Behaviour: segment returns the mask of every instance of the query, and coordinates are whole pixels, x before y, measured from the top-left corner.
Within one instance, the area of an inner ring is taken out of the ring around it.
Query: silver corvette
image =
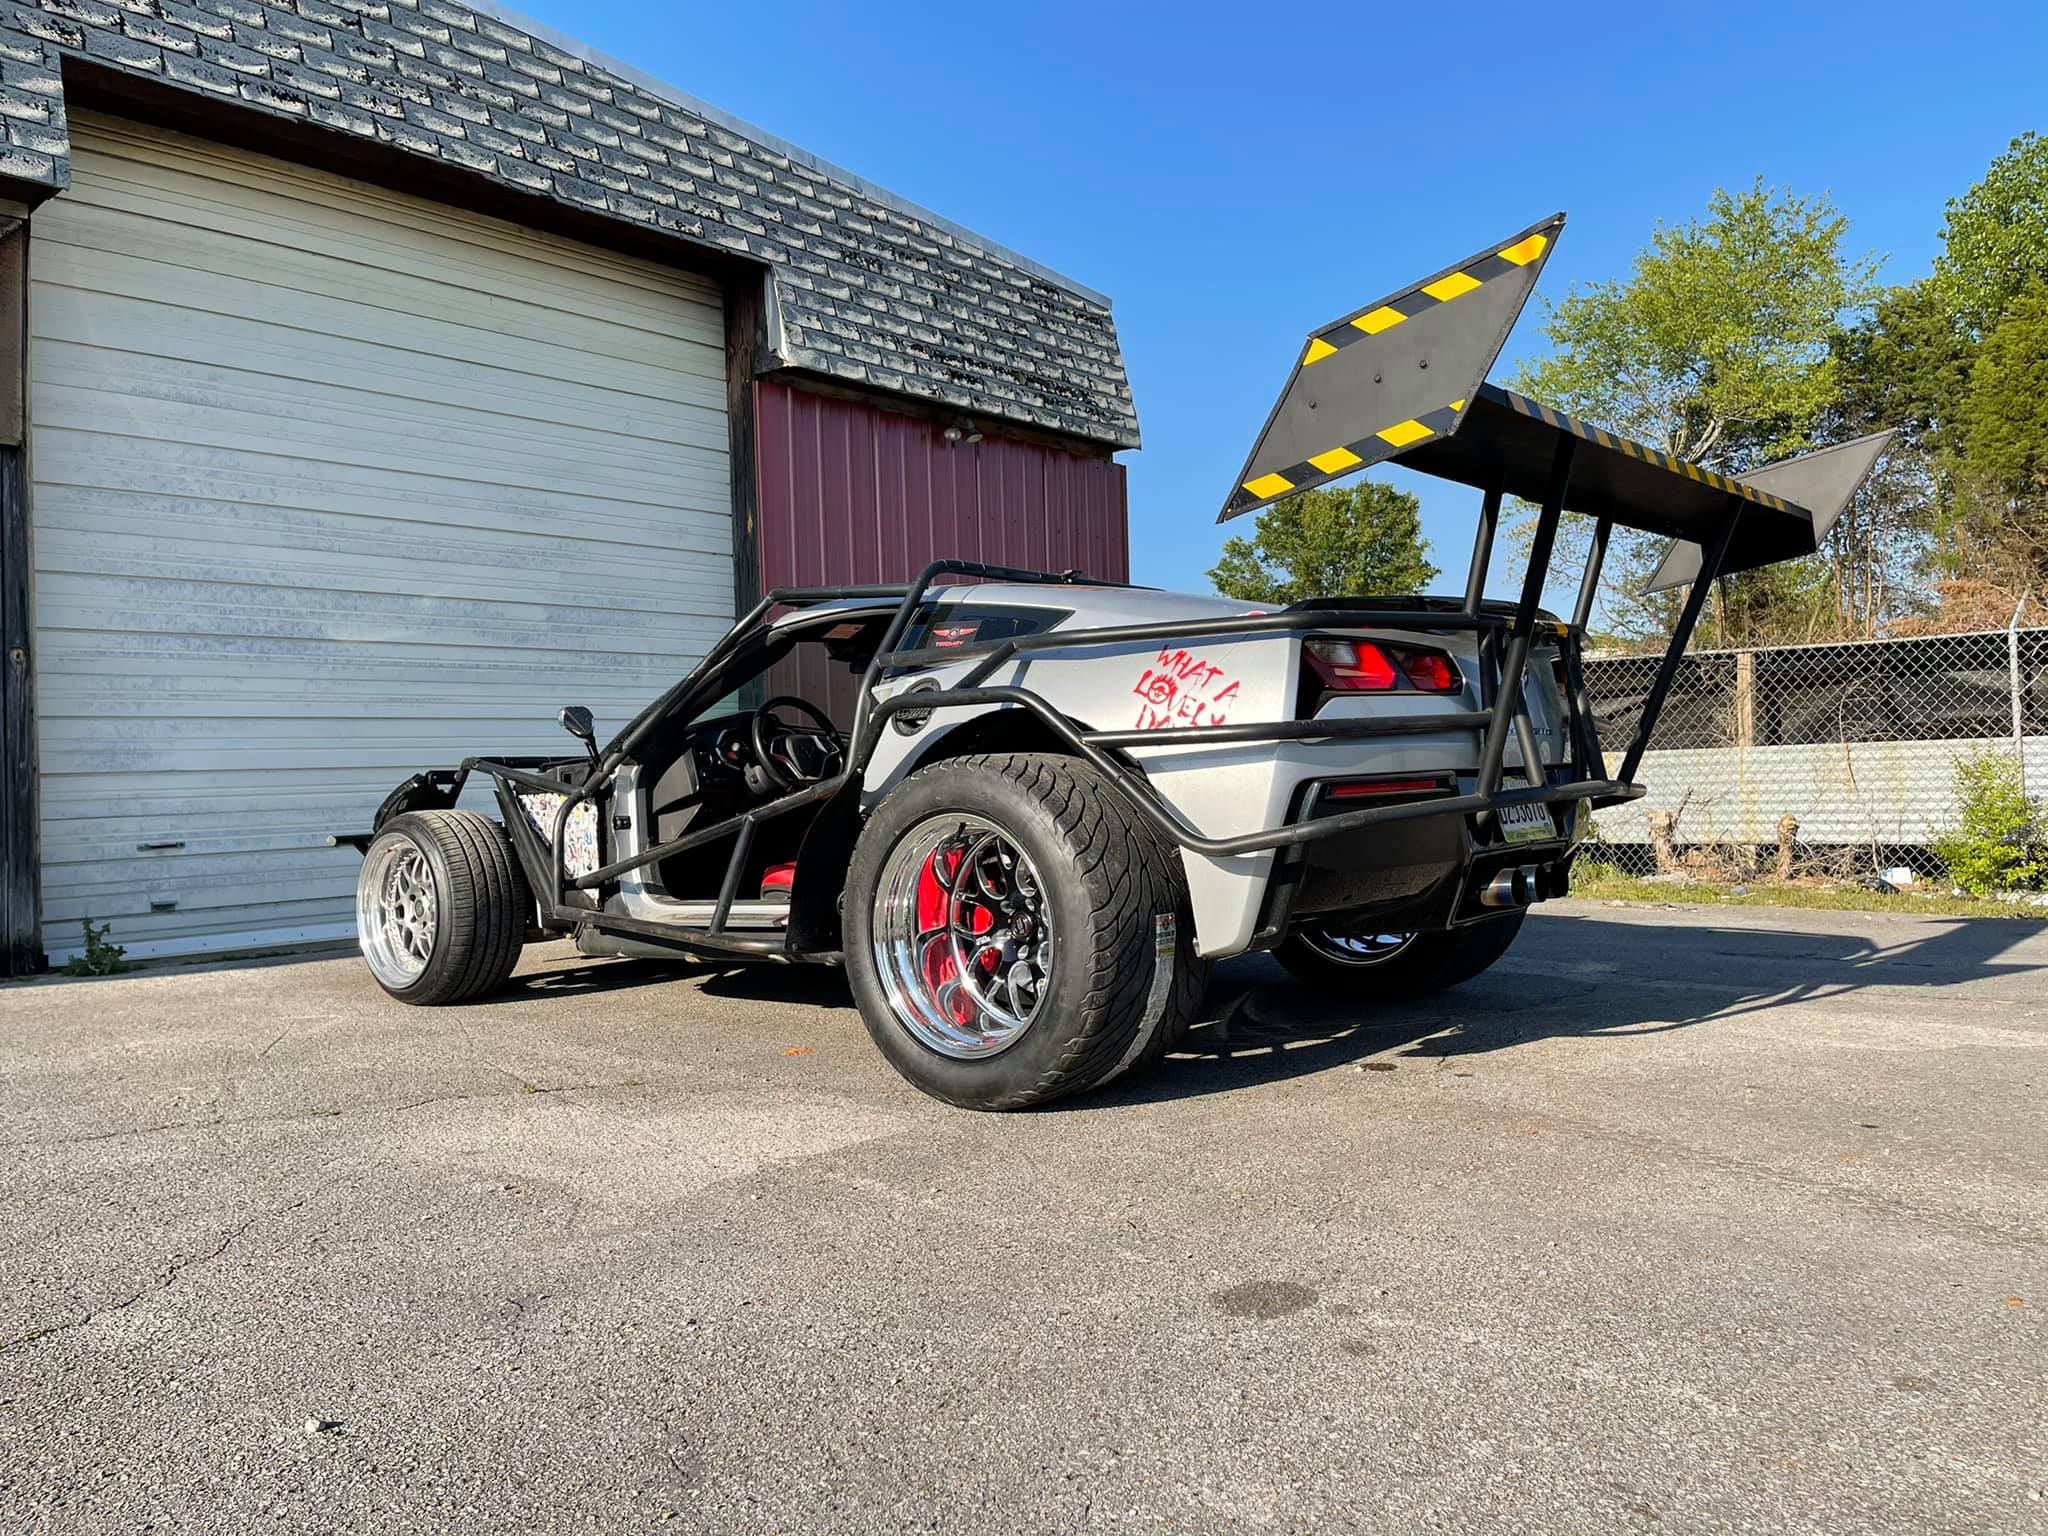
[[[1714,577],[1814,551],[1885,445],[1881,435],[1728,478],[1584,424],[1484,381],[1562,226],[1561,215],[1312,333],[1222,512],[1228,518],[1387,458],[1481,491],[1480,528],[1461,595],[1334,595],[1278,611],[1055,574],[940,561],[903,585],[771,591],[693,670],[601,749],[586,710],[561,712],[582,753],[557,759],[479,759],[416,775],[388,796],[369,830],[337,836],[365,852],[357,905],[363,953],[379,986],[405,1003],[459,1003],[502,985],[529,937],[568,936],[587,954],[844,965],[870,1034],[906,1079],[947,1103],[988,1110],[1023,1107],[1104,1083],[1171,1053],[1195,1017],[1212,961],[1269,949],[1297,976],[1370,1005],[1456,986],[1503,955],[1532,903],[1563,894],[1592,808],[1641,795],[1632,777]],[[1610,758],[1587,705],[1579,658],[1610,530],[1619,523],[1673,539],[1661,580],[1691,586],[1662,669],[1618,755]],[[1483,600],[1504,495],[1541,507],[1519,601]],[[1593,548],[1569,622],[1539,608],[1561,513],[1594,518]],[[496,819],[456,808],[477,775],[495,789]]]

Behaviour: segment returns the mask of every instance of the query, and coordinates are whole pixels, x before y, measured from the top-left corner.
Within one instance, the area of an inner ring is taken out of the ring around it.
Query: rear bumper
[[[1328,780],[1305,785],[1291,822],[1308,834],[1276,861],[1253,948],[1271,947],[1296,926],[1312,918],[1362,918],[1385,923],[1389,932],[1438,930],[1500,916],[1501,908],[1487,904],[1483,893],[1503,872],[1530,869],[1536,900],[1562,895],[1568,889],[1570,865],[1589,819],[1588,803],[1599,786],[1562,781],[1547,787],[1559,796],[1544,805],[1554,836],[1508,842],[1497,814],[1475,814],[1473,781],[1469,776],[1434,793],[1389,797],[1387,808],[1401,807],[1397,817],[1376,824],[1324,827],[1356,808],[1356,803],[1333,798]],[[1518,786],[1489,802],[1500,807],[1529,801],[1529,789]]]

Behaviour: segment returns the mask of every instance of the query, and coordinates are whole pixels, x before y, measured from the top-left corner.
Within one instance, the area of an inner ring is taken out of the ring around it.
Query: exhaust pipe
[[[1483,906],[1498,909],[1527,907],[1536,899],[1538,872],[1534,866],[1524,866],[1498,873],[1480,892],[1480,901]]]

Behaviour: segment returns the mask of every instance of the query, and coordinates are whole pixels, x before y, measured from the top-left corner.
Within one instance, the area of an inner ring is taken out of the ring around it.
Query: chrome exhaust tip
[[[1528,907],[1536,898],[1538,872],[1534,866],[1525,866],[1498,873],[1480,892],[1480,902],[1484,907],[1499,909]]]

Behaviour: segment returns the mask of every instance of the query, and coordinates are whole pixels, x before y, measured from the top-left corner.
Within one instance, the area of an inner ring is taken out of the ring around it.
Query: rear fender
[[[929,723],[906,735],[906,745],[890,755],[890,767],[879,776],[870,766],[869,783],[892,785],[915,771],[942,761],[971,755],[1030,752],[1064,754],[1067,748],[1040,718],[1027,709],[1003,706],[938,711]],[[1090,728],[1084,720],[1072,722],[1081,729]],[[878,749],[877,760],[885,754]]]
[[[453,770],[431,770],[412,776],[394,789],[379,806],[372,820],[373,835],[397,816],[416,811],[454,809],[461,777]]]

